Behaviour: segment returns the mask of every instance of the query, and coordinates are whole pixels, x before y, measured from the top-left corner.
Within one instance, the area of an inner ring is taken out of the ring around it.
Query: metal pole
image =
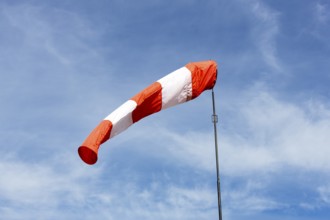
[[[218,204],[219,220],[222,220],[222,215],[221,198],[221,194],[220,181],[219,168],[218,155],[218,151],[217,134],[217,128],[216,124],[218,121],[218,116],[216,115],[215,108],[215,103],[214,92],[212,88],[212,96],[213,110],[212,121],[214,125],[214,130],[215,148],[216,162],[217,180],[217,186],[218,200]]]

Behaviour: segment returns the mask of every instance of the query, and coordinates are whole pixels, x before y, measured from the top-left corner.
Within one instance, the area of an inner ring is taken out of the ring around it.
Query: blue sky
[[[168,109],[144,119],[101,146],[98,163],[93,166],[84,165],[76,150],[93,128],[114,109],[148,85],[189,62],[212,59],[218,62],[219,70],[218,81],[215,88],[217,112],[219,116],[218,131],[223,213],[223,220],[262,219],[282,219],[286,220],[307,219],[319,220],[328,219],[330,212],[330,88],[330,2],[322,0],[261,1],[257,0],[163,1],[104,1],[12,1],[0,0],[0,101],[1,105],[0,124],[1,157],[0,164],[0,219],[124,219],[150,220],[157,219],[187,220],[217,219],[216,177],[213,135],[211,93],[207,91],[194,101]]]

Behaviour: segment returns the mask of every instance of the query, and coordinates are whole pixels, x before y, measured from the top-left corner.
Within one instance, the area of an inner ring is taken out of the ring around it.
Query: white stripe
[[[157,81],[158,82],[162,85],[162,109],[166,109],[167,108],[187,101],[187,98],[192,96],[192,87],[191,72],[185,67],[183,67],[169,74]]]
[[[113,126],[110,136],[110,138],[111,138],[125,130],[130,126],[133,124],[132,117],[132,111],[136,108],[137,104],[136,102],[132,100],[128,100],[109,115],[103,120],[108,120],[112,122]]]

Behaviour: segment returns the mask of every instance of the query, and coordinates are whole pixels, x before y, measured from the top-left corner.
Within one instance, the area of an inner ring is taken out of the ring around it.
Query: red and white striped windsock
[[[125,130],[134,123],[147,116],[162,110],[193,99],[199,96],[202,92],[213,88],[216,82],[217,76],[217,65],[215,61],[190,62],[183,67],[167,75],[140,92],[119,107],[102,121],[90,134],[79,148],[78,151],[79,155],[84,162],[90,165],[96,163],[98,156],[98,150],[101,144]]]

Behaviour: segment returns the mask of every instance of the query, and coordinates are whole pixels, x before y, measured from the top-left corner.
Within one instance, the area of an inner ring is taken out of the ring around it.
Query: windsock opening
[[[78,153],[81,159],[86,163],[90,165],[92,165],[96,163],[98,158],[97,153],[91,149],[85,146],[80,146],[78,150]]]
[[[98,152],[100,145],[109,139],[111,131],[113,126],[111,122],[107,120],[103,120],[91,133],[79,148],[78,151],[80,158],[86,163],[90,165],[94,164],[97,162],[98,156]]]

